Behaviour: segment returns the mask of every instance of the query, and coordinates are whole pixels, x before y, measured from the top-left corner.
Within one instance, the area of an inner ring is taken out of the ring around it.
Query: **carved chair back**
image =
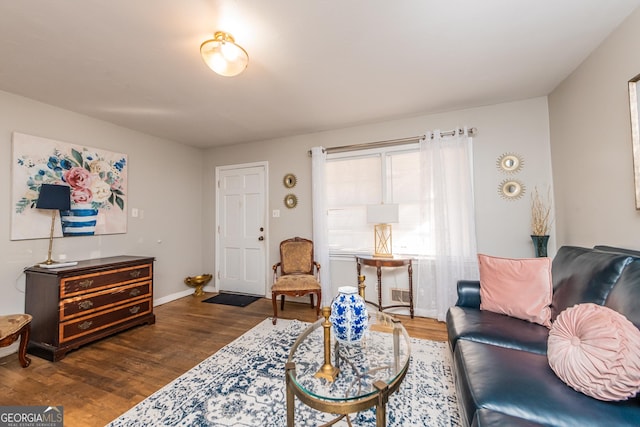
[[[280,246],[281,270],[281,275],[300,274],[314,274],[314,262],[313,241],[299,237],[295,237],[281,242]]]

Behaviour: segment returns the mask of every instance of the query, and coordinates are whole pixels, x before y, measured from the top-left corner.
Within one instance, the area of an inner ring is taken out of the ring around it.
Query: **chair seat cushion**
[[[28,314],[14,314],[10,315],[4,315],[0,316],[0,340],[8,336],[16,333],[22,329],[26,325],[30,323],[32,319],[32,316]]]
[[[294,291],[312,291],[321,289],[320,285],[314,275],[296,274],[280,276],[272,286],[272,292],[277,291],[283,292]]]

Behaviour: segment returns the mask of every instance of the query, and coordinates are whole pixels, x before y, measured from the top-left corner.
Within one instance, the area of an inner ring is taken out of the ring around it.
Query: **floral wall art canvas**
[[[54,236],[70,236],[127,233],[127,156],[124,154],[13,132],[11,240],[43,238],[49,237],[51,224],[51,211],[35,208],[42,183],[64,185],[71,186],[71,211],[60,211],[60,217],[56,222]]]

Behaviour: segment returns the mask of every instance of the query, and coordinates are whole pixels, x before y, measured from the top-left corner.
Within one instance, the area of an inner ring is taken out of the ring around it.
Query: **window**
[[[419,184],[420,178],[420,154],[417,144],[370,150],[331,154],[327,156],[326,171],[329,247],[331,254],[372,252],[374,245],[373,225],[366,222],[366,207],[371,204],[386,203],[395,203],[399,205],[399,224],[392,224],[393,252],[399,254],[424,254],[429,252],[429,248],[424,247],[424,233],[417,232],[423,226],[420,222]]]

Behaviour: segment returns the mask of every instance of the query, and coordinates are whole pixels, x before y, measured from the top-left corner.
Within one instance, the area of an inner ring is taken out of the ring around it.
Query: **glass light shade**
[[[214,38],[206,41],[200,47],[201,56],[208,67],[218,74],[228,77],[238,75],[247,67],[248,61],[248,54],[243,48],[236,44],[234,39],[230,34],[219,31],[215,33]]]

